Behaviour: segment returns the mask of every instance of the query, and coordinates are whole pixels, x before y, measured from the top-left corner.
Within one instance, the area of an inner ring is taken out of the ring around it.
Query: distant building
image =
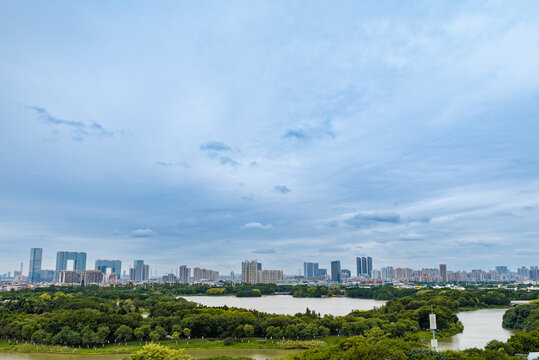
[[[341,265],[340,261],[336,260],[338,261],[332,261],[331,264],[331,280],[334,282],[341,282]]]
[[[202,268],[196,267],[194,268],[193,269],[193,279],[195,282],[210,281],[215,282],[219,282],[219,272],[217,271]]]
[[[59,282],[62,283],[67,284],[80,283],[80,274],[78,271],[74,270],[62,270],[60,271],[59,272]]]
[[[104,275],[102,271],[98,270],[84,270],[81,274],[81,283],[85,285],[92,284],[99,284],[103,283]]]
[[[113,284],[118,282],[119,280],[119,276],[113,273],[109,273],[111,274],[104,275],[104,282],[106,283]]]
[[[371,277],[372,273],[373,266],[371,257],[356,257],[357,276],[360,276]]]
[[[284,277],[283,272],[283,270],[259,270],[257,276],[258,276],[257,283],[264,283],[268,284],[271,283],[275,283],[278,281],[283,281]]]
[[[186,266],[187,265],[183,265],[179,267],[179,274],[178,281],[181,283],[189,283],[190,281],[191,273],[191,269]]]
[[[147,281],[149,278],[150,273],[149,266],[150,265],[145,265],[143,260],[135,260],[134,263],[133,268],[129,268],[129,279],[130,281],[139,282]]]
[[[341,272],[341,280],[343,281],[347,281],[351,276],[351,271],[348,269],[342,269]]]
[[[319,264],[317,263],[304,262],[304,277],[307,279],[319,278]]]
[[[323,268],[319,268],[318,270],[319,276],[320,278],[324,278],[327,277],[327,269]]]
[[[57,251],[56,268],[56,280],[59,280],[59,273],[63,270],[67,270],[67,264],[70,260],[74,261],[73,270],[80,273],[86,269],[86,258],[87,254],[84,252],[73,252]]]
[[[409,268],[396,268],[395,271],[395,276],[398,280],[403,281],[408,281],[411,279],[413,270]]]
[[[391,279],[395,278],[395,271],[393,267],[389,266],[385,267],[382,267],[381,272],[381,278],[384,279]]]
[[[165,274],[162,278],[162,281],[168,283],[173,283],[177,281],[177,277],[174,274],[170,273],[166,275]]]
[[[242,263],[242,283],[253,284],[257,283],[257,272],[262,269],[262,264],[257,262],[257,260],[251,260],[253,261],[245,260]]]
[[[50,282],[54,281],[55,277],[55,271],[53,270],[41,270],[40,281],[43,282]]]
[[[37,283],[41,281],[42,254],[43,248],[32,248],[30,254],[29,271],[28,278],[28,282],[33,283]]]
[[[440,277],[442,282],[446,282],[448,281],[447,270],[447,265],[445,264],[441,264],[439,265],[439,269]]]
[[[496,271],[498,275],[500,275],[507,274],[509,271],[507,266],[496,266]]]
[[[539,267],[537,266],[531,266],[529,270],[529,278],[532,280],[539,280]]]
[[[107,274],[107,270],[110,270],[110,273],[112,273],[116,274],[118,278],[121,276],[121,261],[119,260],[104,260],[98,259],[95,263],[95,270],[100,270],[103,274]]]

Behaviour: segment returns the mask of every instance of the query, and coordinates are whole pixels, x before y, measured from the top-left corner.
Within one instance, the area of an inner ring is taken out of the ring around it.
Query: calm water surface
[[[181,296],[187,300],[214,307],[227,305],[225,306],[257,310],[263,312],[278,314],[286,314],[293,315],[297,313],[304,313],[307,308],[321,314],[322,316],[327,314],[337,316],[343,316],[348,314],[354,310],[368,310],[385,305],[385,301],[366,299],[358,299],[341,297],[323,298],[295,298],[290,295],[273,295],[254,298],[240,298],[233,296]]]
[[[472,348],[483,348],[489,341],[494,339],[502,341],[506,341],[509,337],[518,331],[504,329],[502,326],[503,315],[507,309],[484,309],[474,311],[460,312],[457,315],[464,326],[464,332],[448,338],[438,340],[440,350],[445,350],[450,349],[454,350]]]

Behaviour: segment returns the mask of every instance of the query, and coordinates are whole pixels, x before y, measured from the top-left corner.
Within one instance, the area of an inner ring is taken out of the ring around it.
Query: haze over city
[[[223,3],[135,2],[129,3],[33,2],[17,1],[0,4],[0,272],[12,271],[28,261],[30,248],[43,248],[43,268],[54,269],[56,251],[86,251],[89,265],[97,259],[118,259],[129,265],[137,258],[164,272],[181,265],[202,266],[226,273],[241,270],[241,260],[257,259],[269,268],[297,274],[306,260],[329,267],[330,261],[341,260],[344,267],[353,268],[356,256],[372,256],[376,267],[436,267],[443,263],[453,270],[536,265],[539,252],[539,101],[539,8],[532,1],[475,3],[453,2],[342,2],[339,10],[330,2],[317,2],[307,9],[301,2],[243,2],[239,8]]]

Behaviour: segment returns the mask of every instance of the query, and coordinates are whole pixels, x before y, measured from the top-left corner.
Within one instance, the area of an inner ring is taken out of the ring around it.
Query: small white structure
[[[530,354],[529,352],[527,359],[530,360],[535,360],[539,359],[539,352],[531,352]]]

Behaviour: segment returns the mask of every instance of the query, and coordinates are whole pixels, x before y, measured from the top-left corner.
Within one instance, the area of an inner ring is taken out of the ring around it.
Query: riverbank
[[[147,342],[130,342],[120,345],[116,344],[86,348],[87,347],[74,347],[51,345],[36,345],[29,343],[0,340],[0,351],[6,351],[22,353],[74,354],[77,355],[100,355],[131,354],[140,349]],[[176,344],[176,340],[169,340],[161,341],[160,344],[168,346],[174,349],[199,350],[253,350],[267,349],[280,350],[305,350],[305,341],[297,341],[297,347],[289,347],[291,342],[287,340],[287,347],[280,345],[278,340],[268,340],[261,338],[253,338],[248,340],[246,339],[237,341],[229,345],[225,345],[223,340],[211,340],[203,339],[179,340]],[[323,341],[327,346],[335,344],[341,337],[328,337],[315,340]]]

